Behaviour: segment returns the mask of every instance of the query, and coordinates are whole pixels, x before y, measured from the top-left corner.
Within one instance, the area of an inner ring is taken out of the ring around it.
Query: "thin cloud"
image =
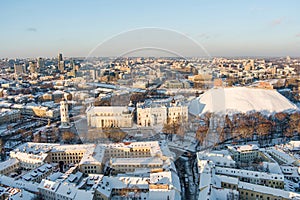
[[[295,35],[297,36],[295,37],[300,37],[300,33],[299,33]]]
[[[32,27],[28,27],[26,30],[26,31],[33,32],[37,32],[37,29]]]
[[[202,40],[209,39],[211,38],[211,36],[205,33],[200,33],[202,34],[197,35],[197,38],[204,39]]]
[[[279,19],[274,19],[271,23],[272,26],[276,26],[280,25],[284,22],[284,18],[277,18]]]
[[[262,7],[251,7],[249,10],[253,12],[259,12],[266,11],[266,9]]]
[[[206,40],[212,40],[220,37],[221,35],[218,33],[208,33],[210,34],[206,33],[201,33],[197,35],[194,37],[198,38],[203,41]]]

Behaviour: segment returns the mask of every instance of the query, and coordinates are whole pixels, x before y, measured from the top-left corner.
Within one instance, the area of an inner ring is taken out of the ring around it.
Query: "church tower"
[[[61,125],[62,129],[64,127],[69,127],[69,120],[68,105],[66,101],[64,100],[63,99],[60,103],[60,109],[61,121]]]

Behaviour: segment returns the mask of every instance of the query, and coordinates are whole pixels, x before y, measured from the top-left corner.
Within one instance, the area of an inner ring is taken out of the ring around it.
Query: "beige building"
[[[239,182],[238,185],[238,189],[240,197],[240,199],[257,200],[284,200],[295,199],[299,199],[299,194],[274,188],[269,188],[264,186],[248,183],[243,182]]]
[[[90,148],[86,151],[81,160],[79,164],[79,167],[80,171],[86,174],[99,174],[103,173],[104,163],[105,165],[104,156],[106,146],[104,145],[98,145],[94,148]]]
[[[188,107],[186,106],[170,106],[172,107],[168,107],[168,113],[167,111],[168,119],[168,123],[177,122],[187,122],[188,120]]]
[[[94,148],[96,146],[92,144],[87,144],[85,145],[61,145],[53,147],[53,148],[49,153],[49,158],[52,162],[56,163],[63,162],[63,164],[76,164],[80,163],[81,160],[86,152],[87,151]]]
[[[219,185],[223,188],[225,188],[233,190],[237,190],[239,193],[239,199],[246,200],[285,200],[292,199],[293,196],[298,197],[297,199],[299,198],[299,194],[287,191],[280,189],[269,187],[264,186],[240,181],[236,178],[224,176],[221,176],[217,175],[216,178],[220,179],[221,185]]]
[[[42,117],[46,117],[46,113],[48,109],[47,107],[39,106],[34,106],[33,108],[32,106],[33,113],[35,116]]]
[[[128,142],[124,143],[119,143],[104,145],[106,144],[101,145],[99,144],[94,148],[87,148],[87,150],[84,154],[79,164],[80,171],[86,174],[92,174],[90,173],[98,174],[103,173],[104,164],[109,160],[110,167],[124,173],[126,169],[127,170],[132,171],[135,167],[140,168],[146,168],[146,165],[138,161],[144,161],[149,160],[149,168],[154,168],[153,163],[157,162],[162,163],[162,159],[159,159],[162,155],[158,142],[135,142],[133,143]],[[127,162],[130,164],[123,164],[120,162]],[[150,162],[152,158],[154,159],[152,163]],[[157,161],[157,159],[161,160],[161,161]],[[155,164],[155,168],[157,167]],[[137,159],[134,161],[132,160]]]
[[[157,157],[147,157],[143,158],[115,158],[110,160],[110,166],[113,170],[114,173],[121,173],[134,172],[135,170],[142,169],[161,169],[163,165],[163,160]]]
[[[94,107],[95,106],[88,108],[87,113],[87,118],[88,126],[100,128],[121,128],[132,127],[133,123],[133,116],[130,110],[125,106],[100,106]]]
[[[20,162],[20,167],[27,169],[34,169],[48,162],[53,163],[57,163],[65,165],[72,164],[79,164],[80,171],[86,174],[99,174],[103,173],[104,164],[113,159],[117,159],[110,163],[118,170],[124,172],[124,170],[134,170],[135,168],[147,168],[154,169],[162,167],[162,163],[167,159],[162,154],[159,143],[157,142],[131,142],[107,144],[100,144],[64,145],[45,143],[25,143],[15,150],[11,151],[10,154],[12,158],[17,158]],[[120,162],[129,162],[125,165]],[[131,161],[136,158],[135,162]]]
[[[191,86],[189,82],[185,80],[167,80],[163,85],[165,88],[172,89],[190,88],[191,88]]]

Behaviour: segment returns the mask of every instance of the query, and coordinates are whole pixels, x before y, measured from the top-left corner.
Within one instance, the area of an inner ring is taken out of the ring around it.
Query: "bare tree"
[[[199,145],[202,145],[203,144],[206,137],[207,137],[208,131],[208,127],[206,126],[199,126],[199,127],[196,132],[196,138],[199,142]]]
[[[272,124],[269,122],[265,122],[267,121],[260,123],[258,126],[256,132],[257,130],[257,134],[259,138],[259,144],[262,145],[263,143],[263,139],[264,141],[270,132],[272,127]]]

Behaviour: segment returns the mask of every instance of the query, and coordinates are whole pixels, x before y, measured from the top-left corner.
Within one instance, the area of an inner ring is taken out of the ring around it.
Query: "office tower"
[[[16,75],[23,74],[27,73],[26,72],[26,67],[24,63],[15,63],[14,66],[14,71]]]
[[[43,58],[39,57],[38,59],[37,57],[37,71],[41,71],[39,70],[44,67],[44,62]]]
[[[30,61],[29,64],[29,69],[30,73],[35,73],[37,69],[37,63],[33,61]]]
[[[58,69],[62,74],[64,72],[65,68],[65,61],[64,63],[62,55],[60,52],[58,55]]]
[[[59,53],[58,56],[58,61],[63,61],[63,58],[61,53]]]

